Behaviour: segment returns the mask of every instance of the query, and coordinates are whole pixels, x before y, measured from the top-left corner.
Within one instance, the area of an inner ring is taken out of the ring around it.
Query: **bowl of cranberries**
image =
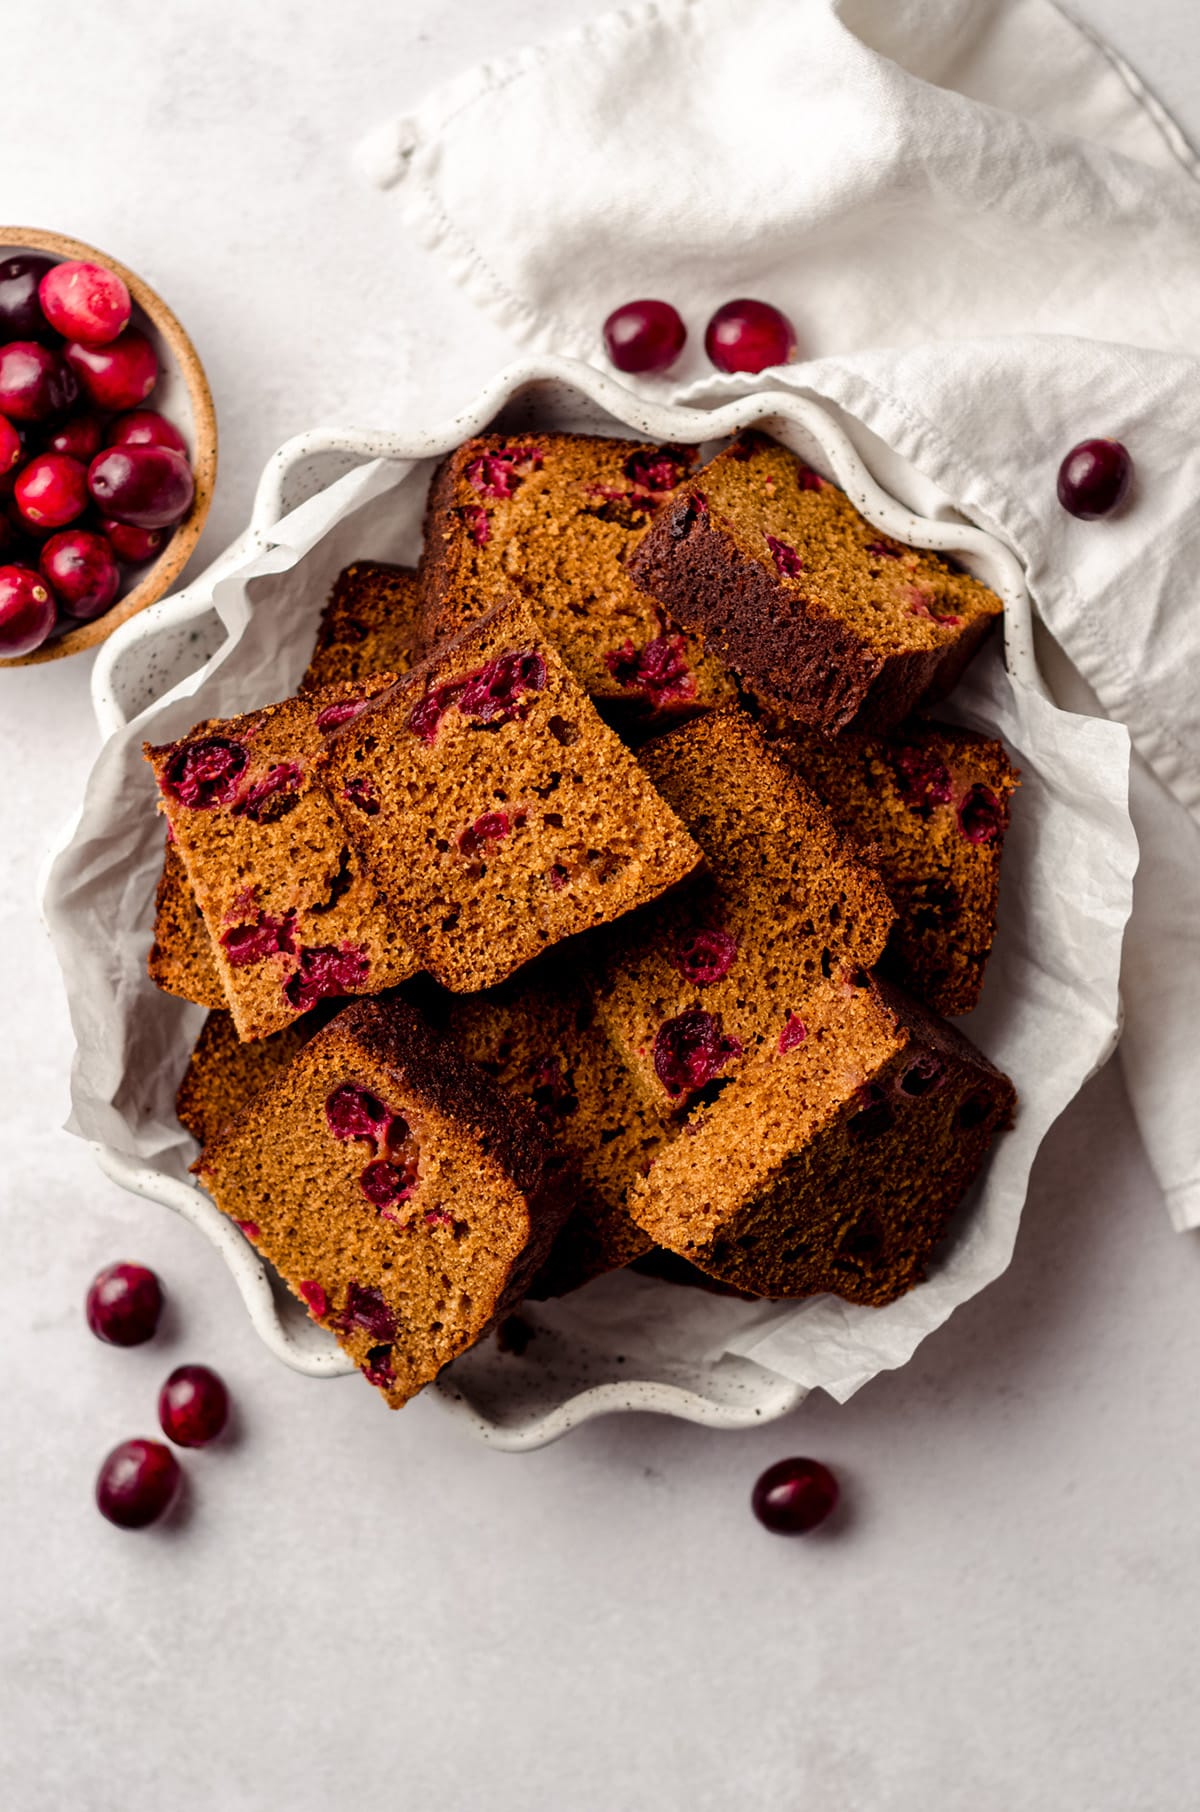
[[[0,666],[34,664],[93,648],[123,622],[161,597],[178,576],[199,538],[212,496],[217,448],[215,416],[208,383],[191,341],[172,312],[146,283],[113,259],[74,239],[24,228],[0,228]]]

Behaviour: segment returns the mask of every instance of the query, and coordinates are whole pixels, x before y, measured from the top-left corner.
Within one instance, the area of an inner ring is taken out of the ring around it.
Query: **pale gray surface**
[[[814,1401],[790,1422],[749,1436],[717,1435],[641,1417],[600,1424],[535,1457],[504,1459],[471,1445],[424,1402],[392,1419],[355,1381],[316,1385],[283,1371],[256,1342],[216,1253],[161,1209],[119,1194],[60,1131],[71,1043],[55,967],[32,907],[33,871],[47,835],[73,809],[94,750],[85,659],[1,679],[5,783],[0,980],[9,1009],[2,1311],[7,1459],[0,1484],[0,1546],[7,1576],[0,1655],[0,1805],[26,1812],[270,1812],[337,1805],[464,1812],[783,1812],[812,1804],[858,1812],[1177,1812],[1200,1798],[1194,1707],[1200,1562],[1193,1535],[1200,1349],[1200,1249],[1170,1232],[1112,1068],[1077,1103],[1044,1150],[1013,1270],[894,1376],[839,1409]],[[465,395],[512,351],[398,234],[394,204],[348,177],[345,150],[360,129],[472,60],[602,10],[590,0],[343,0],[334,8],[270,2],[70,4],[5,9],[6,93],[0,216],[73,232],[112,250],[163,288],[207,360],[224,434],[221,481],[206,544],[213,553],[241,524],[261,461],[284,436],[324,419],[389,425]],[[108,1529],[89,1506],[94,1465],[114,1440],[152,1429],[157,1381],[184,1357],[216,1363],[241,1405],[236,1443],[190,1460],[191,1504],[178,1528],[137,1538]],[[1200,51],[1184,0],[1091,0],[1083,7],[1200,137]],[[851,1510],[838,1537],[789,1546],[757,1531],[744,1502],[760,1466],[797,1450],[825,1456],[845,1477]],[[154,1264],[175,1295],[167,1337],[135,1354],[103,1349],[85,1332],[79,1306],[92,1271],[122,1255]]]

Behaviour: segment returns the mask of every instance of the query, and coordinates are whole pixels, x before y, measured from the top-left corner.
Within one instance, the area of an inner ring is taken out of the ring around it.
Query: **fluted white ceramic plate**
[[[1011,676],[1037,689],[1031,612],[1019,565],[991,536],[965,523],[917,517],[879,488],[834,417],[809,399],[769,387],[705,410],[651,403],[583,363],[544,357],[509,366],[465,411],[423,432],[311,431],[276,452],[263,473],[247,532],[197,580],[128,623],[101,649],[93,676],[93,700],[101,732],[110,737],[208,663],[228,638],[213,605],[214,586],[288,534],[283,520],[365,462],[428,462],[499,421],[507,432],[566,427],[682,442],[711,442],[752,424],[777,435],[844,488],[870,522],[899,540],[953,554],[1004,598],[1005,659]],[[629,1376],[620,1338],[597,1317],[595,1337],[567,1337],[533,1304],[527,1312],[538,1332],[527,1356],[499,1353],[493,1341],[458,1361],[430,1388],[485,1441],[510,1450],[534,1449],[599,1414],[634,1409],[668,1414],[716,1427],[741,1428],[784,1415],[804,1397],[805,1388],[757,1364],[728,1354],[687,1364],[641,1362],[641,1375]],[[271,1351],[296,1370],[325,1378],[352,1369],[330,1335],[307,1320],[248,1243],[199,1188],[110,1146],[95,1147],[105,1173],[122,1185],[183,1215],[212,1242],[228,1266],[256,1329]],[[648,1311],[675,1287],[640,1279]],[[58,842],[63,850],[80,827],[78,819]]]

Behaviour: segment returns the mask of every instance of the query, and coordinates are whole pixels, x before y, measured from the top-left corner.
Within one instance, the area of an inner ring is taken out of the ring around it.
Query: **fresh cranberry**
[[[326,1122],[336,1138],[343,1140],[367,1139],[376,1144],[381,1139],[391,1118],[389,1111],[383,1102],[368,1091],[354,1084],[342,1084],[328,1096],[325,1106]]]
[[[1058,500],[1064,509],[1079,519],[1093,520],[1110,513],[1120,505],[1127,496],[1133,478],[1133,463],[1127,449],[1118,441],[1106,439],[1089,439],[1078,444],[1069,452],[1060,465],[1057,481]]]
[[[181,520],[191,506],[194,494],[194,480],[186,457],[168,448],[148,445],[135,445],[105,450],[94,459],[87,473],[87,484],[93,498],[106,515],[141,529],[166,528]]]
[[[0,414],[0,475],[9,473],[21,460],[23,452],[23,443],[19,432],[6,416]]]
[[[638,651],[628,638],[620,648],[604,654],[605,663],[613,677],[623,688],[643,692],[655,708],[672,699],[681,700],[694,696],[696,689],[695,677],[685,658],[685,644],[681,635],[671,634],[653,638]]]
[[[953,794],[951,776],[944,762],[930,749],[919,744],[895,744],[888,750],[888,758],[905,808],[927,818],[935,806],[947,804]]]
[[[91,1281],[86,1300],[86,1315],[89,1328],[97,1338],[106,1343],[122,1347],[139,1345],[151,1339],[156,1331],[163,1303],[162,1287],[153,1271],[136,1263],[117,1263],[103,1270]]]
[[[794,547],[771,535],[766,535],[766,541],[775,565],[781,577],[798,577],[803,571],[803,562]]]
[[[457,702],[460,713],[483,723],[506,722],[517,711],[519,700],[526,691],[538,692],[547,684],[547,670],[542,656],[534,650],[518,650],[496,657],[477,673],[469,677]]]
[[[248,1239],[257,1242],[262,1238],[260,1226],[255,1221],[239,1219],[235,1222]]]
[[[784,1054],[800,1045],[807,1038],[806,1024],[789,1010],[778,1040],[778,1053]]]
[[[361,989],[369,974],[370,964],[366,949],[347,944],[341,947],[327,946],[301,948],[298,968],[285,985],[284,994],[291,1006],[299,1013],[308,1011],[323,998],[353,993]]]
[[[303,1280],[298,1283],[298,1289],[314,1318],[320,1320],[327,1316],[329,1309],[327,1293],[321,1284],[313,1280]]]
[[[366,776],[351,776],[342,787],[342,796],[350,803],[366,815],[377,815],[381,809],[379,798],[371,781]]]
[[[711,317],[705,333],[705,350],[712,364],[721,372],[757,373],[767,368],[791,362],[796,352],[796,336],[791,323],[781,311],[767,303],[749,298],[742,298],[724,304]]]
[[[826,1466],[814,1460],[796,1457],[780,1461],[764,1471],[755,1484],[751,1501],[753,1513],[763,1526],[774,1533],[788,1535],[807,1533],[824,1521],[838,1503],[839,1489],[836,1479]]]
[[[40,281],[39,298],[45,318],[64,338],[95,346],[111,343],[128,325],[132,309],[129,289],[118,274],[93,262],[70,260],[52,266]]]
[[[971,843],[981,845],[993,842],[1001,835],[1004,827],[1004,808],[995,793],[982,783],[976,783],[969,788],[958,808],[958,821],[963,836]]]
[[[153,445],[168,448],[187,457],[190,451],[180,430],[164,416],[153,410],[136,410],[119,417],[109,431],[106,444],[110,446]]]
[[[54,536],[43,545],[39,568],[51,586],[61,606],[73,617],[88,620],[97,617],[110,607],[119,589],[120,574],[110,546],[104,536],[82,529],[72,528]]]
[[[108,345],[93,346],[74,340],[66,345],[63,356],[94,405],[105,412],[118,413],[138,408],[154,388],[158,375],[158,358],[151,341],[139,329],[128,327]]]
[[[510,820],[505,812],[483,814],[461,832],[457,840],[459,852],[468,857],[477,856],[489,842],[500,842],[510,834]]]
[[[609,358],[618,370],[627,373],[657,373],[666,371],[680,355],[686,341],[686,327],[677,310],[669,303],[653,299],[644,299],[623,304],[612,312],[604,322],[603,335]]]
[[[0,567],[0,658],[18,658],[31,653],[41,645],[54,627],[56,615],[54,600],[50,589],[40,574],[26,567],[9,564]]]
[[[255,922],[235,925],[222,934],[220,941],[231,967],[240,968],[264,961],[281,952],[294,954],[295,911],[279,916],[261,912]]]
[[[504,499],[511,498],[525,477],[542,465],[543,454],[541,449],[531,445],[512,445],[486,453],[469,462],[465,470],[465,479],[479,495],[489,498]]]
[[[170,1440],[183,1447],[201,1447],[214,1440],[222,1431],[227,1421],[229,1402],[227,1390],[221,1378],[208,1367],[198,1364],[185,1364],[173,1370],[164,1383],[158,1399],[158,1414],[161,1427]]]
[[[698,929],[685,934],[680,942],[674,964],[687,981],[698,986],[710,985],[724,979],[732,967],[738,951],[738,939],[722,929]]]
[[[65,414],[77,399],[78,387],[74,374],[57,353],[33,341],[13,341],[0,348],[0,411],[16,422],[39,422]]]
[[[724,1036],[720,1017],[699,1009],[690,1009],[663,1024],[656,1035],[653,1057],[655,1072],[669,1095],[678,1097],[701,1088],[719,1074],[731,1060],[741,1056],[743,1047],[738,1039]]]
[[[73,521],[87,506],[87,472],[81,462],[64,454],[51,453],[38,456],[29,462],[16,480],[14,494],[22,516],[38,530],[58,529]]]
[[[365,1363],[361,1369],[368,1382],[380,1388],[385,1388],[395,1383],[395,1373],[391,1362],[394,1350],[393,1344],[383,1343],[370,1348]]]
[[[359,698],[336,702],[322,709],[318,714],[316,720],[316,728],[323,734],[327,734],[358,718],[373,701],[369,698]]]
[[[104,430],[102,420],[96,415],[86,413],[70,417],[49,435],[45,443],[44,451],[69,455],[88,464],[100,450],[104,442]]]
[[[462,513],[471,540],[478,546],[485,546],[490,541],[490,519],[485,506],[466,506]]]
[[[233,807],[234,814],[245,816],[255,823],[276,823],[299,804],[299,792],[305,781],[304,770],[293,761],[275,764]]]
[[[97,1507],[106,1519],[121,1529],[138,1529],[152,1524],[168,1509],[178,1489],[182,1474],[176,1458],[166,1445],[157,1441],[135,1439],[121,1443],[108,1454],[99,1471],[95,1489]]]
[[[695,455],[695,449],[671,445],[665,445],[656,449],[634,453],[625,461],[624,472],[636,489],[656,493],[668,492],[680,483]]]
[[[52,331],[42,311],[38,293],[41,278],[53,267],[53,260],[40,255],[18,254],[0,263],[0,341],[17,340],[40,340],[49,338]]]
[[[239,779],[250,757],[245,747],[231,738],[212,736],[183,744],[170,759],[161,783],[163,791],[190,809],[207,809],[230,803],[236,794]]]
[[[100,529],[106,536],[119,560],[129,564],[142,564],[158,555],[168,539],[166,532],[160,529],[148,530],[121,523],[109,518],[101,520]]]
[[[346,1334],[360,1328],[379,1341],[392,1341],[396,1333],[396,1321],[380,1290],[376,1287],[360,1285],[357,1281],[350,1281],[343,1309],[334,1318],[334,1325]]]
[[[380,1158],[368,1164],[360,1175],[360,1188],[365,1198],[377,1208],[383,1209],[405,1201],[411,1195],[416,1182],[416,1165],[414,1160],[399,1164]]]

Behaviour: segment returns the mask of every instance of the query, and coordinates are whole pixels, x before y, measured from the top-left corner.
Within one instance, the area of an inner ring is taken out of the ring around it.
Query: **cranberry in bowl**
[[[51,605],[35,625],[28,610],[7,639],[0,623],[0,668],[38,663],[90,649],[172,587],[196,545],[210,505],[217,457],[216,421],[208,383],[194,347],[175,315],[152,289],[121,263],[79,241],[34,228],[0,228],[0,453],[19,443],[16,458],[1,476],[10,499],[3,541],[2,563],[51,596]]]

